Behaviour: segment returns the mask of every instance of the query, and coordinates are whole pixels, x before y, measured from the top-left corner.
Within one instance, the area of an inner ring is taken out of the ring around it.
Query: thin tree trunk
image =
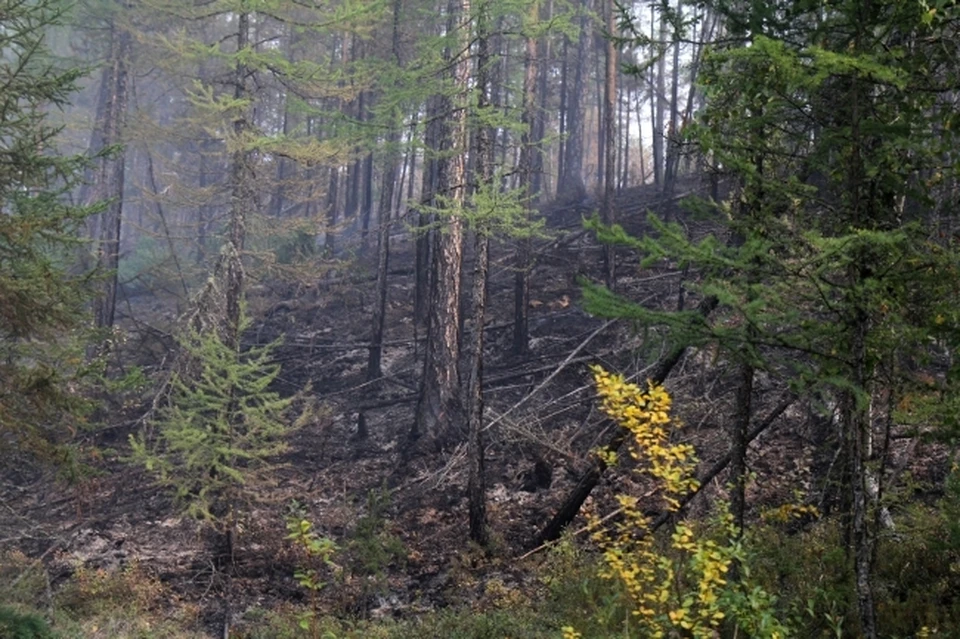
[[[398,158],[395,151],[391,150],[387,168],[384,172],[380,197],[378,239],[378,260],[375,299],[367,371],[367,381],[371,381],[382,376],[381,364],[382,356],[388,286],[387,277],[389,261],[389,248],[392,206],[396,180]],[[397,134],[393,133],[388,143],[392,148],[397,142]]]
[[[483,426],[483,397],[484,331],[489,265],[489,237],[487,224],[481,219],[475,228],[475,266],[473,282],[472,311],[474,330],[468,349],[467,391],[465,401],[467,423],[469,468],[468,479],[469,532],[471,540],[485,547],[489,540],[486,523],[485,468]],[[490,51],[487,5],[481,5],[477,18],[477,109],[481,114],[491,108],[490,102],[491,86],[489,69]],[[493,132],[490,127],[483,126],[477,130],[475,153],[477,160],[478,190],[485,191],[493,190]]]
[[[568,95],[566,126],[568,135],[565,146],[564,172],[560,175],[558,196],[566,200],[581,200],[586,192],[583,180],[584,127],[583,122],[584,118],[582,98],[584,91],[584,69],[590,35],[586,16],[588,0],[582,0],[578,10],[579,35],[576,52],[573,89]]]
[[[654,95],[652,104],[653,124],[654,181],[656,185],[662,187],[664,183],[664,118],[666,106],[665,85],[665,43],[667,38],[668,30],[666,14],[661,14],[660,19],[659,31],[660,43],[657,51],[658,59],[656,66]],[[651,30],[653,30],[655,22],[654,9],[651,5]]]
[[[679,56],[680,44],[678,39],[673,46],[671,93],[670,120],[667,138],[667,144],[663,190],[664,197],[668,198],[672,196],[674,191],[679,160],[680,141],[679,120],[679,80],[680,60]],[[682,4],[678,2],[676,10],[682,19]]]
[[[606,16],[607,28],[609,35],[605,52],[605,78],[604,121],[605,153],[604,190],[602,218],[604,224],[609,225],[616,223],[615,199],[616,185],[616,160],[617,138],[616,116],[617,84],[617,46],[612,36],[616,32],[615,17],[616,6],[614,0],[609,0],[606,7]],[[613,244],[604,244],[603,251],[606,286],[613,291],[616,282],[615,261],[615,250]]]
[[[530,34],[527,38],[524,66],[522,129],[519,165],[519,187],[523,195],[525,211],[525,216],[529,218],[538,194],[535,188],[535,175],[539,145],[537,138],[537,109],[538,51],[537,38]],[[524,238],[518,241],[514,275],[514,295],[513,354],[521,355],[527,352],[529,339],[528,332],[529,285],[528,275],[531,264],[531,245],[529,240]],[[529,11],[527,27],[532,30],[539,20],[539,2],[532,2]]]
[[[97,199],[109,201],[101,216],[98,238],[97,270],[102,274],[101,289],[95,302],[94,313],[95,327],[108,328],[113,326],[115,314],[118,282],[117,273],[119,263],[124,183],[125,153],[122,149],[111,156],[99,159],[93,192]],[[106,107],[102,124],[102,147],[121,144],[128,98],[128,60],[131,50],[131,36],[129,32],[112,24],[111,29],[111,52],[108,67],[104,69],[102,82],[108,87]]]

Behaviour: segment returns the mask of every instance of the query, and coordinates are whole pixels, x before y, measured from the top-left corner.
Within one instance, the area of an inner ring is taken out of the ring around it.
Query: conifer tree
[[[723,4],[732,45],[716,51],[705,60],[706,108],[694,136],[704,152],[712,154],[736,181],[734,202],[718,209],[729,221],[730,242],[713,237],[691,244],[678,226],[660,226],[660,238],[633,241],[616,228],[600,233],[609,240],[639,247],[650,260],[668,256],[698,268],[702,280],[696,291],[717,301],[723,321],[706,323],[692,313],[666,314],[628,303],[597,287],[587,288],[591,307],[599,314],[625,316],[671,326],[680,342],[715,340],[741,369],[739,410],[749,413],[749,373],[761,366],[835,407],[835,440],[842,454],[841,492],[861,634],[876,638],[873,565],[885,477],[882,473],[892,419],[877,419],[879,395],[896,396],[902,364],[929,357],[929,337],[935,333],[940,297],[957,284],[955,248],[933,241],[931,206],[937,175],[957,173],[953,131],[936,123],[955,120],[955,106],[940,92],[958,77],[960,66],[940,46],[952,39],[956,8],[849,2],[819,12],[791,4],[735,11]]]
[[[64,19],[65,6],[57,0],[40,0],[28,3],[6,0],[0,3],[0,105],[0,245],[0,444],[6,461],[14,451],[49,452],[50,444],[62,439],[68,429],[79,427],[77,412],[83,402],[67,383],[79,370],[81,354],[71,347],[86,298],[87,277],[69,271],[71,250],[76,248],[78,231],[91,209],[68,206],[65,196],[76,183],[85,162],[77,156],[58,156],[56,147],[60,128],[51,122],[50,113],[65,107],[82,73],[78,68],[64,68],[51,57],[46,43],[47,31]]]
[[[300,425],[309,413],[292,414],[297,397],[284,398],[269,388],[280,373],[280,366],[271,361],[278,342],[243,351],[215,331],[203,335],[189,330],[179,343],[192,362],[191,370],[172,376],[170,393],[153,426],[154,436],[131,437],[134,460],[144,465],[164,485],[170,486],[186,512],[225,534],[231,543],[242,506],[249,497],[251,484],[271,466],[271,460],[286,448],[283,436]]]

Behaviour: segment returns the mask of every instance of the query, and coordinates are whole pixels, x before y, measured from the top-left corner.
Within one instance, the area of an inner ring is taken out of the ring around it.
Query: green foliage
[[[0,606],[0,636],[9,639],[53,639],[54,635],[51,631],[46,621],[40,616],[28,613],[24,614],[5,606]]]
[[[153,425],[156,434],[152,439],[149,431],[131,439],[134,461],[143,465],[165,485],[172,487],[189,514],[219,527],[228,523],[251,481],[271,465],[271,459],[287,448],[282,436],[304,423],[310,411],[295,411],[296,397],[283,398],[269,388],[280,373],[280,366],[270,361],[279,341],[240,352],[227,344],[217,334],[201,335],[191,332],[179,341],[197,367],[195,374],[188,377],[174,374],[169,402]]]
[[[67,268],[78,246],[77,231],[92,210],[66,205],[66,193],[75,185],[85,160],[76,156],[58,157],[55,147],[60,129],[49,122],[48,112],[65,106],[83,72],[76,68],[61,68],[49,54],[45,41],[46,31],[63,20],[64,5],[57,0],[43,0],[28,3],[4,0],[0,4],[3,27],[0,31],[0,86],[4,86],[0,100],[0,232],[0,447],[7,458],[25,451],[52,461],[62,453],[50,445],[64,441],[71,430],[79,430],[84,405],[77,381],[87,372],[81,360],[74,359],[81,336],[76,330],[83,322],[88,278]]]
[[[351,555],[353,572],[366,576],[383,576],[385,569],[391,565],[406,562],[407,551],[401,539],[390,531],[386,517],[386,510],[389,505],[390,493],[385,489],[368,491],[366,511],[358,520],[351,534],[347,547]]]

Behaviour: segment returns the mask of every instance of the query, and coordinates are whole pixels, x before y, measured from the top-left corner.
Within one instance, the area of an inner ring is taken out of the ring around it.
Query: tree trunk
[[[673,46],[672,75],[670,121],[667,138],[667,144],[663,190],[663,195],[667,198],[673,196],[679,160],[680,141],[679,120],[679,78],[680,62],[679,55],[680,43],[678,39]],[[682,4],[678,2],[676,10],[682,19]]]
[[[247,221],[254,207],[256,196],[251,152],[244,147],[249,128],[248,115],[243,113],[234,120],[231,162],[231,196],[228,235],[228,253],[222,256],[225,260],[226,283],[225,287],[226,307],[225,342],[239,348],[239,334],[244,278],[241,256],[244,249]],[[237,61],[234,73],[234,97],[237,102],[247,99],[248,93],[246,85],[249,68],[241,61]],[[238,15],[237,52],[241,55],[250,45],[250,29],[249,14],[242,13]]]
[[[382,376],[381,363],[387,299],[387,280],[391,218],[398,161],[398,155],[393,149],[397,142],[397,133],[392,133],[388,144],[391,148],[387,167],[384,172],[379,204],[378,255],[377,277],[371,340],[369,351],[367,371],[367,381],[371,381]]]
[[[466,171],[469,138],[467,117],[471,65],[468,48],[470,40],[470,0],[459,0],[459,7],[455,7],[459,26],[458,57],[454,60],[453,75],[457,108],[451,110],[449,131],[450,155],[448,174],[440,177],[439,183],[448,196],[449,207],[444,232],[435,234],[435,252],[436,274],[429,316],[428,336],[423,379],[412,436],[426,436],[428,447],[441,448],[458,437],[454,429],[462,429],[459,372],[460,304],[461,271],[463,256],[463,212],[467,190]]]
[[[95,327],[108,328],[113,326],[115,315],[118,282],[117,273],[119,263],[124,181],[125,151],[121,149],[110,156],[99,158],[93,190],[95,199],[109,201],[101,216],[98,235],[97,256],[97,270],[102,276],[99,294],[95,302],[94,315]],[[102,81],[107,88],[104,95],[106,102],[101,132],[101,148],[121,144],[128,97],[128,60],[131,50],[131,35],[126,29],[111,24],[111,48],[108,66],[103,70]]]
[[[538,48],[537,39],[532,35],[527,37],[524,64],[522,127],[521,143],[519,163],[519,187],[523,195],[525,215],[528,219],[538,196],[535,185],[535,173],[537,169],[537,157],[539,153],[539,141],[537,137],[537,118]],[[514,355],[521,355],[527,352],[528,344],[529,271],[531,267],[531,244],[529,239],[523,238],[518,241],[514,275],[514,314],[512,351]],[[527,28],[532,30],[539,20],[539,2],[532,2],[529,11]]]
[[[583,118],[584,69],[590,35],[586,16],[588,0],[583,0],[578,9],[579,19],[579,34],[574,65],[574,84],[572,92],[568,93],[568,100],[566,114],[566,127],[568,135],[564,151],[565,156],[563,166],[564,171],[560,176],[558,187],[558,197],[570,201],[581,201],[587,192],[583,180],[583,154],[584,150],[583,137],[584,133]]]
[[[665,85],[665,43],[667,38],[668,30],[666,15],[662,13],[660,17],[659,33],[660,41],[660,46],[657,52],[658,58],[656,66],[656,80],[652,104],[653,120],[653,130],[652,141],[653,145],[654,179],[656,185],[662,187],[664,183],[664,118],[666,106]],[[651,5],[651,31],[654,27],[654,9]]]
[[[473,334],[468,347],[467,391],[464,403],[467,422],[469,471],[468,480],[469,532],[471,540],[485,547],[489,541],[486,522],[484,441],[483,432],[483,382],[485,309],[487,293],[489,262],[489,227],[481,218],[475,228],[475,263],[472,302]],[[477,109],[481,114],[490,108],[490,92],[491,84],[489,74],[490,49],[486,6],[482,4],[477,17]],[[493,133],[490,127],[482,126],[477,130],[475,153],[477,161],[478,190],[487,191],[493,188]]]
[[[606,7],[606,19],[608,35],[605,54],[604,133],[605,140],[604,189],[602,220],[604,224],[609,225],[616,223],[615,199],[616,185],[616,162],[617,136],[616,118],[617,84],[617,46],[612,35],[616,33],[615,13],[616,9],[615,0],[609,0]],[[611,290],[615,289],[616,276],[615,267],[615,247],[607,242],[603,247],[606,286]]]

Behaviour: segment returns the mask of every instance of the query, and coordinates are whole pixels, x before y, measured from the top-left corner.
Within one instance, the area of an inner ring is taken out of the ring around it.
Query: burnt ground
[[[364,383],[374,255],[333,270],[307,287],[261,281],[251,295],[251,315],[261,318],[244,339],[262,344],[283,335],[281,389],[291,393],[308,385],[323,408],[309,425],[289,436],[290,448],[269,480],[250,487],[254,496],[243,516],[231,593],[237,624],[247,609],[308,600],[292,576],[305,560],[286,540],[285,517],[293,505],[341,547],[331,585],[315,604],[325,613],[361,616],[406,615],[459,603],[481,601],[490,582],[523,587],[530,580],[529,564],[509,559],[525,552],[534,533],[550,518],[588,462],[588,453],[604,439],[602,420],[595,408],[586,364],[596,363],[640,377],[664,349],[663,335],[622,322],[608,324],[582,311],[577,276],[601,274],[601,251],[589,233],[582,232],[581,217],[590,213],[586,205],[545,207],[552,237],[538,242],[538,262],[531,279],[530,354],[520,359],[509,355],[513,286],[510,243],[500,243],[493,249],[486,356],[487,480],[494,553],[487,557],[467,545],[466,467],[463,447],[402,464],[401,452],[414,411],[422,340],[413,323],[413,243],[400,235],[393,243],[383,380]],[[1,482],[0,550],[16,548],[43,563],[54,589],[79,567],[112,569],[133,562],[168,585],[179,599],[198,607],[208,628],[220,613],[221,576],[211,556],[212,539],[179,513],[169,496],[140,469],[123,463],[128,435],[144,425],[139,421],[150,393],[138,404],[117,407],[83,445],[95,474],[69,487],[45,472],[8,472]],[[806,404],[796,403],[752,445],[753,505],[795,502],[794,488],[820,491],[831,460],[814,458],[824,435],[823,418]],[[705,470],[726,453],[724,426],[733,401],[726,362],[709,349],[689,351],[668,380],[682,437],[694,442]],[[675,308],[682,274],[668,263],[642,269],[634,252],[618,252],[619,292],[648,306]],[[662,203],[650,186],[624,192],[619,216],[635,235],[645,230],[642,212],[648,208],[684,221],[693,235],[709,232],[709,224],[685,213],[674,200]],[[137,356],[152,362],[169,344],[161,330],[144,335],[152,307],[135,301],[125,326],[136,335]],[[625,468],[609,472],[586,506],[599,514],[613,510],[611,495],[618,491],[647,492]],[[755,412],[760,420],[783,396],[774,374],[758,378]],[[924,477],[914,439],[897,442],[895,472],[910,469]],[[701,514],[724,487],[722,473],[692,505]],[[360,414],[370,435],[356,438]],[[936,459],[943,454],[931,448],[923,456]]]

